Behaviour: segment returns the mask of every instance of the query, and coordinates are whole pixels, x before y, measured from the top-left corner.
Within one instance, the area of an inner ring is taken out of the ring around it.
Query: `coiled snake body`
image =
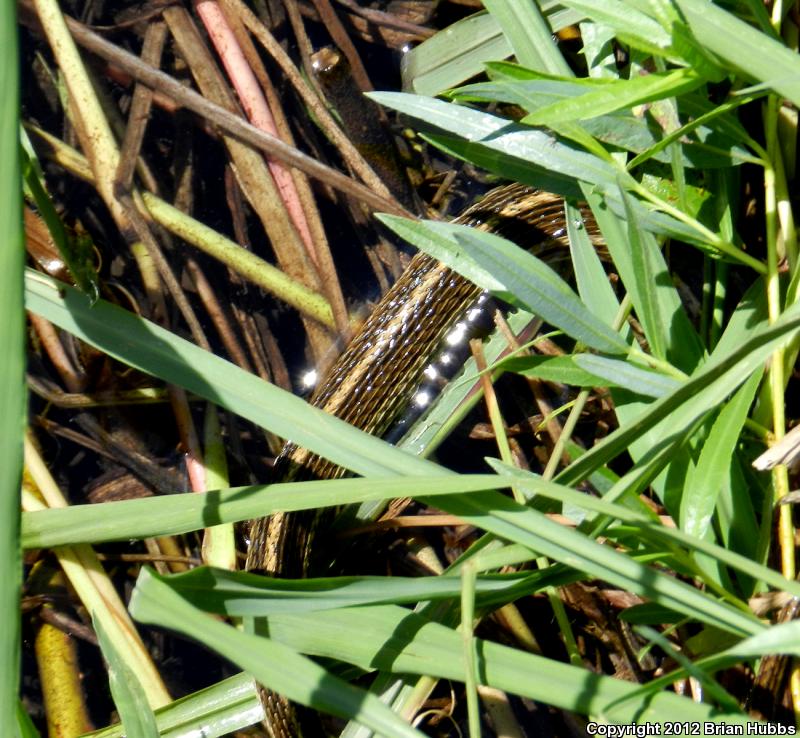
[[[365,431],[380,436],[386,433],[408,402],[443,339],[463,313],[480,296],[480,289],[431,257],[418,253],[393,287],[386,294],[312,395],[309,402]],[[452,221],[506,236],[545,260],[562,257],[567,238],[562,198],[519,184],[498,187]],[[313,556],[314,532],[320,521],[316,510],[298,513],[278,514],[252,522],[246,568],[281,577],[302,577],[308,575]],[[327,479],[343,476],[345,470],[322,458],[289,442],[276,463],[282,479]],[[279,695],[265,691],[264,698],[268,727],[275,738],[295,738],[302,734],[292,707]],[[597,230],[589,212],[583,213],[588,233],[595,238]]]

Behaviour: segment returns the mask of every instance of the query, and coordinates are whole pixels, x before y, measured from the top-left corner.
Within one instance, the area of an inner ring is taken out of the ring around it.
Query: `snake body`
[[[423,373],[448,333],[470,305],[480,296],[480,289],[433,258],[419,252],[393,287],[389,290],[312,395],[310,403],[367,432],[381,436],[392,426],[421,382]],[[549,262],[561,257],[568,239],[562,198],[519,184],[497,187],[452,221],[508,237]],[[317,510],[277,515],[252,521],[246,568],[281,577],[305,577],[312,567],[314,533],[321,521]],[[280,479],[328,479],[341,477],[346,470],[319,456],[288,442],[276,464]],[[263,697],[273,738],[287,738],[302,735],[290,704],[269,691]],[[583,215],[589,235],[596,236],[596,227],[588,212]]]

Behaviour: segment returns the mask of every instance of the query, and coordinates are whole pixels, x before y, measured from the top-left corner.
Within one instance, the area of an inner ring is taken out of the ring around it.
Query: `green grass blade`
[[[583,180],[606,189],[616,188],[618,172],[612,165],[600,161],[595,157],[559,142],[546,132],[528,127],[516,125],[503,118],[467,108],[416,95],[381,92],[367,95],[376,102],[411,116],[428,126],[433,126],[471,142],[485,142],[486,147],[511,155],[521,155],[545,175],[549,174],[549,178],[540,185],[550,191],[574,197],[580,196],[574,181]]]
[[[495,19],[509,41],[518,62],[528,68],[565,76],[572,76],[572,71],[553,41],[552,32],[537,4],[532,0],[485,0],[484,6]]]
[[[686,372],[694,370],[703,354],[703,347],[686,313],[669,276],[669,270],[653,236],[639,225],[632,198],[622,188],[620,192],[626,208],[628,223],[629,258],[622,258],[620,244],[608,245],[624,283],[630,294],[638,317],[642,324],[652,353],[656,358],[669,360],[673,365]]]
[[[402,64],[403,89],[426,95],[436,95],[482,72],[484,62],[507,57],[513,53],[510,43],[494,18],[487,14],[478,14],[463,19],[449,26],[446,31],[437,34],[406,54]]]
[[[496,116],[429,98],[401,93],[369,93],[369,97],[379,103],[416,118],[424,129],[437,128],[449,133],[429,133],[422,136],[448,153],[495,172],[504,177],[526,183],[571,198],[581,198],[580,181],[592,185],[617,212],[622,212],[623,206],[619,197],[618,180],[621,171],[611,163],[564,143],[542,130],[514,123]],[[662,213],[656,212],[637,202],[636,213],[638,221],[647,229],[694,243],[698,241],[698,233],[692,228]]]
[[[790,307],[772,326],[763,321],[749,329],[748,340],[732,348],[720,342],[710,360],[694,373],[691,378],[672,394],[653,403],[632,422],[608,436],[557,476],[557,481],[572,485],[585,478],[585,476],[626,450],[633,441],[663,422],[663,440],[658,449],[663,452],[671,446],[686,439],[685,430],[692,427],[693,423],[722,402],[762,364],[776,347],[785,344],[800,327],[800,305]]]
[[[463,660],[461,652],[461,636],[455,631],[395,606],[338,609],[300,615],[275,615],[268,619],[272,637],[298,650],[343,661],[368,670],[377,668],[388,672],[422,674],[463,681]],[[665,691],[654,696],[645,706],[628,700],[638,686],[485,641],[477,640],[481,682],[514,693],[588,715],[603,715],[613,722],[626,722],[637,718],[658,721],[672,720],[677,713],[684,719],[713,719],[713,706],[699,704]],[[133,606],[138,616],[161,617],[163,608],[176,607],[179,618],[163,612],[167,626],[185,633],[190,627],[183,619],[204,618],[197,625],[203,635],[211,635],[213,645],[222,644],[228,653],[242,643],[254,649],[258,640],[233,631],[227,626],[202,616],[169,590],[164,582],[149,573],[137,583]],[[252,662],[262,650],[243,657]],[[605,706],[617,703],[613,711],[605,713]],[[735,721],[743,718],[728,714],[724,718]]]
[[[403,89],[425,95],[437,95],[475,76],[483,71],[485,63],[510,56],[513,52],[510,44],[495,18],[488,14],[477,14],[463,19],[449,26],[406,54],[402,64]],[[555,32],[580,20],[581,14],[563,7],[555,0],[546,0],[539,5],[547,17],[550,28]]]
[[[29,146],[22,146],[22,168],[26,191],[26,196],[32,198],[39,215],[44,222],[75,284],[93,300],[97,300],[98,294],[97,274],[93,263],[94,255],[90,239],[85,235],[71,235],[63,224],[53,203],[43,185],[44,178],[40,168],[32,158],[33,154],[29,152]],[[23,129],[22,136],[28,137]]]
[[[734,460],[734,455],[747,414],[761,380],[761,372],[757,372],[741,387],[721,411],[713,425],[701,452],[692,476],[685,488],[681,506],[680,523],[681,529],[699,538],[705,537],[710,531],[712,518],[722,486],[730,474],[730,467]]]
[[[666,360],[669,341],[668,331],[670,327],[669,316],[662,311],[656,297],[659,285],[664,285],[664,275],[668,276],[666,265],[656,256],[657,246],[652,236],[640,229],[632,209],[630,197],[621,189],[622,196],[626,207],[630,261],[630,271],[622,278],[632,298],[634,308],[643,328],[652,355],[661,360]],[[628,271],[619,266],[622,275]],[[681,310],[679,301],[676,309]]]
[[[655,398],[664,396],[674,391],[680,386],[680,382],[673,377],[635,365],[627,361],[589,354],[580,354],[573,357],[574,364],[583,370],[601,378],[601,383],[593,386],[608,386],[617,385],[641,396]]]
[[[665,542],[676,544],[688,551],[697,551],[757,579],[761,579],[776,589],[789,591],[800,597],[800,584],[787,579],[781,574],[748,558],[708,541],[700,539],[681,530],[663,525],[660,521],[654,521],[646,507],[643,513],[620,504],[610,503],[605,500],[588,496],[569,488],[544,481],[540,477],[524,470],[514,469],[496,460],[489,460],[490,465],[502,472],[512,473],[520,479],[521,488],[529,495],[542,495],[569,505],[574,508],[590,511],[621,521],[637,531],[637,535],[654,543]]]
[[[422,734],[410,726],[372,695],[334,676],[313,661],[302,656],[291,648],[271,639],[251,635],[209,617],[189,604],[155,573],[145,567],[140,574],[130,602],[131,613],[139,621],[165,627],[201,640],[205,644],[253,675],[264,686],[285,696],[293,702],[348,719],[353,719],[389,738],[422,738]]]
[[[577,387],[591,387],[606,386],[606,381],[600,376],[578,366],[573,356],[555,356],[551,357],[535,355],[531,356],[510,358],[502,361],[499,366],[506,371],[514,372],[529,378],[537,378]]]
[[[167,577],[166,581],[179,595],[194,605],[210,612],[234,617],[263,616],[280,613],[331,609],[364,605],[387,604],[416,604],[417,602],[459,598],[460,594],[460,580],[458,576],[418,577],[338,577],[289,580],[205,567],[201,567],[188,572]],[[476,593],[482,602],[508,601],[515,597],[535,591],[537,578],[526,573],[479,575],[476,584]]]
[[[399,235],[475,282],[505,300],[521,306],[588,346],[603,352],[621,354],[628,353],[628,344],[600,320],[587,310],[578,297],[555,271],[542,261],[502,237],[455,224],[432,222],[416,222],[384,214],[380,219]]]
[[[800,59],[795,52],[779,41],[747,24],[732,13],[704,0],[675,0],[675,5],[683,15],[696,43],[721,59],[724,63],[752,80],[757,81],[792,101],[796,105],[800,105]]]
[[[664,150],[671,141],[680,140],[682,160],[685,166],[696,168],[728,167],[746,162],[759,163],[759,159],[748,152],[741,142],[748,138],[743,131],[735,130],[736,136],[732,136],[730,111],[745,103],[746,99],[734,100],[716,109],[693,102],[692,96],[684,96],[679,99],[681,113],[691,121],[665,141],[664,135],[657,136],[649,116],[638,116],[619,112],[612,115],[601,115],[580,121],[582,128],[603,143],[639,154],[628,166],[631,171],[635,165],[651,157],[666,163],[670,161],[670,154]],[[468,85],[453,91],[449,96],[458,101],[504,102],[518,105],[529,112],[535,112],[547,106],[583,95],[591,88],[576,82],[544,78],[528,79],[516,79],[504,73],[511,65],[502,66],[503,74],[492,73],[493,81]],[[489,68],[490,73],[497,69],[497,64]]]
[[[22,296],[22,273],[25,253],[22,234],[21,189],[19,154],[19,110],[18,51],[15,3],[2,3],[0,9],[0,36],[4,55],[0,67],[0,157],[0,233],[4,234],[0,253],[0,347],[0,493],[3,533],[0,537],[0,620],[3,624],[0,640],[0,735],[14,736],[17,732],[17,715],[19,695],[20,623],[19,601],[22,575],[19,542],[19,495],[22,466],[22,442],[25,419],[25,328]]]
[[[396,673],[423,674],[464,681],[461,634],[394,605],[345,609],[301,615],[284,615],[268,618],[273,637],[314,655],[332,657],[365,668],[375,668]],[[672,721],[679,714],[683,720],[713,720],[714,707],[693,702],[665,690],[646,702],[624,700],[639,686],[494,643],[478,639],[479,677],[484,684],[581,714],[599,717],[615,723]],[[745,715],[727,713],[724,719],[737,723],[745,721]],[[618,702],[619,706],[610,711],[606,706]]]
[[[13,734],[19,738],[40,738],[40,734],[36,728],[32,720],[26,711],[21,701],[18,701],[16,714],[17,728],[18,733]]]
[[[772,653],[785,654],[800,657],[800,621],[795,620],[790,622],[778,623],[762,632],[741,641],[719,656],[724,657],[733,657],[740,660],[750,657],[760,657]]]
[[[634,106],[691,92],[706,81],[689,69],[679,69],[665,74],[655,73],[626,80],[620,80],[601,86],[597,89],[544,107],[526,116],[526,122],[532,125],[551,125],[564,122],[592,118],[630,108]]]
[[[151,738],[159,733],[154,714],[148,703],[146,695],[136,675],[117,651],[113,641],[105,632],[99,619],[93,617],[93,624],[107,667],[110,688],[114,703],[124,727],[126,738]]]
[[[578,292],[584,305],[607,325],[613,325],[619,309],[619,303],[606,275],[605,271],[596,249],[583,224],[583,219],[580,210],[572,204],[567,203],[565,211],[571,256]]]
[[[543,514],[521,505],[495,492],[484,492],[438,499],[436,504],[450,513],[456,515],[478,527],[506,540],[522,544],[536,553],[578,569],[590,578],[599,578],[658,602],[689,617],[739,635],[752,635],[763,627],[753,616],[718,600],[684,583],[648,567],[626,555],[598,543],[579,532],[553,522]]]
[[[617,37],[640,51],[658,56],[664,55],[671,47],[672,39],[669,33],[655,20],[623,0],[603,0],[602,4],[590,0],[563,0],[563,5],[583,14],[598,23],[613,29]]]
[[[82,505],[24,513],[22,543],[25,548],[47,548],[81,542],[92,543],[184,533],[223,523],[238,522],[270,514],[407,496],[410,492],[436,496],[503,486],[503,479],[495,475],[456,475],[443,472],[442,476],[435,475],[436,464],[403,454],[409,461],[409,473],[416,462],[434,473],[428,477],[415,476],[413,483],[409,477],[328,480],[243,487],[215,491],[110,502],[99,505]]]
[[[219,738],[245,728],[263,719],[263,709],[254,680],[250,675],[242,673],[193,694],[189,695],[155,711],[158,735],[164,738],[184,738],[191,735],[201,735],[205,738]],[[118,724],[85,734],[82,738],[124,738],[123,727]]]
[[[28,270],[26,278],[26,304],[29,309],[111,356],[133,367],[180,386],[253,422],[318,453],[344,467],[365,475],[387,476],[396,473],[408,473],[415,468],[434,475],[439,468],[414,458],[310,405],[296,397],[140,317],[102,300],[91,306],[80,292],[38,273]]]

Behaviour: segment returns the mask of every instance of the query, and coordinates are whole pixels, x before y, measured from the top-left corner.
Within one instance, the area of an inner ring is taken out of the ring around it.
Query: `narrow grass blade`
[[[764,627],[750,614],[719,601],[687,584],[653,569],[576,531],[554,522],[538,511],[523,506],[495,492],[484,492],[437,499],[437,505],[469,522],[506,540],[518,543],[550,559],[578,569],[590,578],[599,578],[664,605],[691,618],[739,635],[752,635]]]
[[[664,285],[664,277],[668,275],[666,265],[656,256],[657,246],[652,236],[639,228],[631,206],[630,197],[621,189],[622,198],[625,204],[630,248],[630,271],[623,280],[632,298],[634,308],[643,328],[651,353],[658,359],[665,360],[669,341],[668,330],[670,325],[669,316],[664,314],[656,296],[658,285]],[[676,309],[681,310],[680,302]]]
[[[652,234],[644,230],[638,222],[632,198],[622,188],[620,193],[626,208],[629,246],[629,261],[621,259],[618,266],[625,285],[631,295],[636,312],[642,324],[652,354],[659,359],[668,359],[673,365],[686,372],[694,370],[703,353],[702,346],[671,281],[666,263]],[[620,257],[620,245],[609,245],[615,260]],[[624,267],[628,263],[631,271]]]
[[[760,383],[762,372],[757,372],[742,386],[720,412],[708,436],[698,459],[694,472],[684,490],[681,503],[680,527],[689,534],[702,538],[709,533],[713,515],[722,486],[729,474],[735,451],[740,439],[740,434],[749,409]]]
[[[512,473],[519,478],[521,489],[530,496],[542,495],[578,509],[592,511],[623,522],[636,530],[637,535],[658,545],[661,541],[677,545],[688,551],[697,551],[757,579],[761,579],[777,590],[786,590],[800,597],[800,583],[789,580],[779,573],[746,557],[710,542],[688,534],[682,530],[666,526],[652,518],[649,509],[641,512],[623,505],[592,497],[563,486],[550,483],[525,470],[514,469],[493,458],[489,464],[500,471]]]
[[[577,483],[592,471],[626,450],[630,443],[665,420],[663,441],[651,451],[661,453],[669,448],[686,440],[685,430],[692,427],[695,421],[717,406],[758,368],[775,348],[785,343],[800,327],[800,304],[790,307],[771,327],[763,321],[750,329],[748,340],[733,348],[721,341],[711,358],[674,392],[650,405],[632,422],[608,436],[557,476],[556,480],[569,485]]]
[[[251,635],[209,617],[189,604],[178,595],[156,574],[145,567],[140,574],[130,602],[131,613],[141,622],[158,625],[198,639],[251,674],[264,686],[285,696],[292,701],[327,713],[354,720],[389,738],[422,738],[422,734],[415,730],[372,695],[347,683],[285,645],[271,639]]]
[[[619,309],[619,303],[608,279],[596,249],[585,228],[580,210],[571,203],[566,203],[565,211],[571,256],[578,292],[584,305],[595,315],[609,326],[613,324]]]
[[[622,0],[604,0],[601,4],[588,0],[562,0],[565,6],[582,13],[589,18],[614,30],[616,36],[638,50],[658,56],[662,56],[670,49],[672,42],[671,36],[658,22],[629,3]]]
[[[109,502],[102,505],[82,505],[24,513],[22,544],[27,548],[48,548],[76,543],[131,539],[183,533],[223,523],[237,522],[281,512],[357,503],[368,500],[389,499],[420,493],[434,496],[502,487],[503,479],[495,475],[458,475],[444,474],[425,477],[385,478],[328,480],[243,487],[198,493]],[[403,453],[412,462],[416,462],[434,471],[441,467]]]
[[[201,609],[223,615],[241,617],[379,604],[415,604],[419,602],[446,599],[457,599],[460,595],[461,582],[458,576],[418,577],[339,577],[290,580],[259,576],[254,574],[201,567],[186,573],[169,576],[165,581],[182,597]],[[532,581],[528,573],[479,575],[476,582],[476,595],[483,600],[501,601],[503,597],[514,598]]]
[[[635,365],[627,361],[589,354],[580,354],[572,357],[576,366],[601,378],[601,383],[593,386],[608,386],[615,385],[623,387],[629,391],[645,397],[657,398],[665,396],[674,391],[681,385],[680,381],[670,376]]]
[[[553,40],[550,28],[534,0],[485,0],[484,5],[489,12],[496,20],[510,43],[518,62],[526,67],[564,76],[572,76],[571,70]]]
[[[99,619],[93,618],[93,624],[107,666],[110,690],[125,731],[126,738],[151,738],[159,733],[155,718],[144,691],[136,675],[117,652],[115,645],[105,632]]]
[[[531,125],[552,125],[558,123],[595,117],[630,108],[634,106],[688,93],[703,84],[705,80],[690,69],[679,69],[663,74],[655,73],[626,80],[621,80],[602,86],[595,90],[546,106],[527,116],[525,122]]]
[[[17,734],[18,738],[41,738],[39,733],[30,717],[26,711],[21,701],[18,701],[16,714]]]
[[[33,158],[35,156],[29,144],[22,147],[22,170],[27,197],[32,197],[39,215],[44,222],[75,284],[93,300],[98,298],[98,277],[93,263],[94,255],[90,239],[86,235],[70,234],[62,222],[54,205],[43,184],[44,178],[40,168]],[[22,136],[28,137],[23,129]]]
[[[140,317],[102,300],[91,306],[82,293],[36,272],[27,271],[26,296],[28,308],[109,355],[133,367],[178,385],[307,448],[357,473],[387,476],[396,473],[409,473],[415,468],[430,474],[438,473],[439,467],[414,458],[316,408],[296,397]]]
[[[19,152],[18,34],[15,3],[2,3],[0,9],[0,37],[4,51],[0,71],[0,157],[0,233],[4,234],[0,254],[0,368],[0,518],[4,527],[0,539],[0,620],[3,624],[0,636],[0,735],[16,735],[19,692],[20,622],[19,602],[22,576],[19,542],[19,493],[21,477],[26,396],[24,373],[25,369],[25,328],[22,298],[22,275],[25,249],[23,244]]]
[[[741,641],[719,656],[735,658],[739,660],[751,657],[760,657],[773,653],[791,655],[800,658],[800,621],[795,620],[788,622],[776,624],[762,632]]]

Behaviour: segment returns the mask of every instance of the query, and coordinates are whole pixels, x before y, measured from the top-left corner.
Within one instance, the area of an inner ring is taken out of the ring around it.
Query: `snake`
[[[479,287],[422,251],[413,257],[404,272],[380,301],[311,395],[308,402],[370,434],[382,437],[401,416],[448,333],[482,294]],[[453,223],[470,226],[511,239],[548,263],[563,261],[568,239],[563,198],[519,183],[496,187],[453,219]],[[252,521],[245,568],[275,577],[298,578],[309,576],[322,553],[316,544],[317,532],[332,514],[330,510],[281,513]],[[275,475],[279,481],[340,478],[347,470],[289,441],[275,461]],[[285,698],[268,690],[261,691],[271,738],[296,738],[304,734],[301,715]],[[596,242],[600,241],[596,223],[586,207],[581,210],[587,234]]]

